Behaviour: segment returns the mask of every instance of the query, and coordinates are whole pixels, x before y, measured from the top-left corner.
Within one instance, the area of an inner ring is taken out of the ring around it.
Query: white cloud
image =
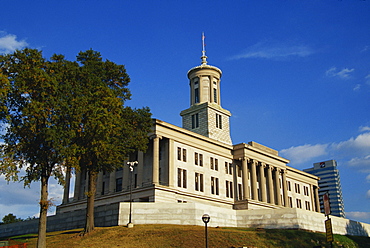
[[[356,84],[354,88],[352,89],[355,91],[356,91],[360,90],[361,86],[360,84]]]
[[[357,219],[365,220],[370,220],[370,212],[346,212],[346,217],[349,219],[359,220]]]
[[[355,167],[361,171],[361,172],[370,173],[370,155],[363,157],[356,157],[351,159],[348,163],[350,166]],[[368,179],[370,179],[369,175],[367,178]]]
[[[28,43],[24,40],[17,40],[17,36],[12,34],[5,34],[4,32],[0,32],[0,53],[9,53],[13,52],[18,49],[21,49],[28,46]]]
[[[360,132],[370,131],[370,127],[368,126],[361,126],[359,129]]]
[[[370,85],[370,74],[368,74],[365,78],[365,83],[368,85]]]
[[[313,52],[313,50],[307,46],[303,45],[296,45],[282,44],[275,42],[260,42],[248,48],[244,51],[239,54],[230,58],[234,60],[246,58],[253,58],[276,59],[285,59],[291,57],[305,57],[311,55]]]
[[[351,78],[350,72],[351,73],[356,69],[351,69],[345,68],[341,70],[339,70],[335,67],[332,67],[325,72],[326,76],[331,77],[337,77],[341,79],[347,79]]]
[[[351,137],[349,140],[340,142],[336,144],[335,143],[332,145],[334,149],[352,153],[353,154],[360,154],[364,156],[369,155],[370,147],[370,132],[366,132],[359,135],[355,138]]]
[[[292,164],[300,164],[308,161],[312,159],[313,158],[321,156],[327,154],[327,149],[328,145],[327,144],[323,144],[311,145],[307,144],[305,145],[294,147],[289,147],[291,148],[281,150],[280,153],[285,157],[290,160]]]

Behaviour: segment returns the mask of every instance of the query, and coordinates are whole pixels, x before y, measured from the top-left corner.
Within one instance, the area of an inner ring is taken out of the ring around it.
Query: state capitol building
[[[212,220],[222,225],[229,219],[237,219],[236,216],[246,210],[301,209],[305,211],[320,212],[318,193],[318,177],[288,166],[289,160],[279,156],[278,151],[252,141],[247,143],[233,144],[230,137],[229,119],[232,114],[221,106],[221,81],[222,71],[218,68],[207,64],[207,57],[203,51],[200,65],[190,69],[187,74],[190,87],[190,107],[181,112],[182,120],[182,128],[154,118],[152,131],[149,135],[150,141],[147,151],[133,154],[124,164],[130,161],[138,161],[137,165],[131,173],[129,165],[110,173],[100,172],[97,183],[95,206],[102,206],[121,202],[120,211],[127,212],[130,188],[130,178],[132,182],[133,216],[134,223],[149,223],[154,209],[165,212],[160,208],[183,209],[187,212],[185,220],[179,219],[176,223],[188,222],[194,218],[197,223],[198,216],[188,217],[190,210],[214,214]],[[84,208],[86,203],[85,192],[87,188],[87,173],[83,171],[76,174],[73,200],[69,198],[69,176],[67,180],[67,184],[62,205],[58,206],[57,213],[68,212]],[[150,211],[146,213],[144,203],[151,204]],[[119,219],[124,223],[126,216],[120,215]]]

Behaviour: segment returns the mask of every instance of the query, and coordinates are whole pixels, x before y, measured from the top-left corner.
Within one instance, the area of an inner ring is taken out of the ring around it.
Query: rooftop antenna
[[[205,53],[206,53],[205,48],[205,36],[203,31],[202,36],[202,58],[201,56],[202,61],[202,65],[208,64],[207,63],[207,57]]]

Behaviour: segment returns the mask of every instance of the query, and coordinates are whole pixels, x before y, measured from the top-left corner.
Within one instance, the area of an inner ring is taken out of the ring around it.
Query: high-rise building
[[[319,187],[320,209],[322,213],[324,213],[323,196],[326,192],[329,194],[329,199],[331,210],[331,215],[342,217],[345,217],[344,206],[341,186],[339,172],[337,168],[337,163],[334,159],[322,162],[314,163],[314,168],[305,169],[304,171],[317,176],[320,178],[319,183]]]

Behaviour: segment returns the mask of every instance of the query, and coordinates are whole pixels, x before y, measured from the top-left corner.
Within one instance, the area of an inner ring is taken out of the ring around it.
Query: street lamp
[[[210,216],[208,214],[204,214],[202,217],[202,220],[205,224],[205,234],[206,248],[208,248],[208,238],[207,225],[210,220]]]
[[[129,182],[130,194],[130,204],[129,219],[129,223],[127,225],[128,228],[132,228],[133,227],[132,218],[132,179],[134,167],[135,166],[139,163],[136,161],[132,161],[134,162],[127,162],[127,165],[129,165],[130,171],[130,178]]]

